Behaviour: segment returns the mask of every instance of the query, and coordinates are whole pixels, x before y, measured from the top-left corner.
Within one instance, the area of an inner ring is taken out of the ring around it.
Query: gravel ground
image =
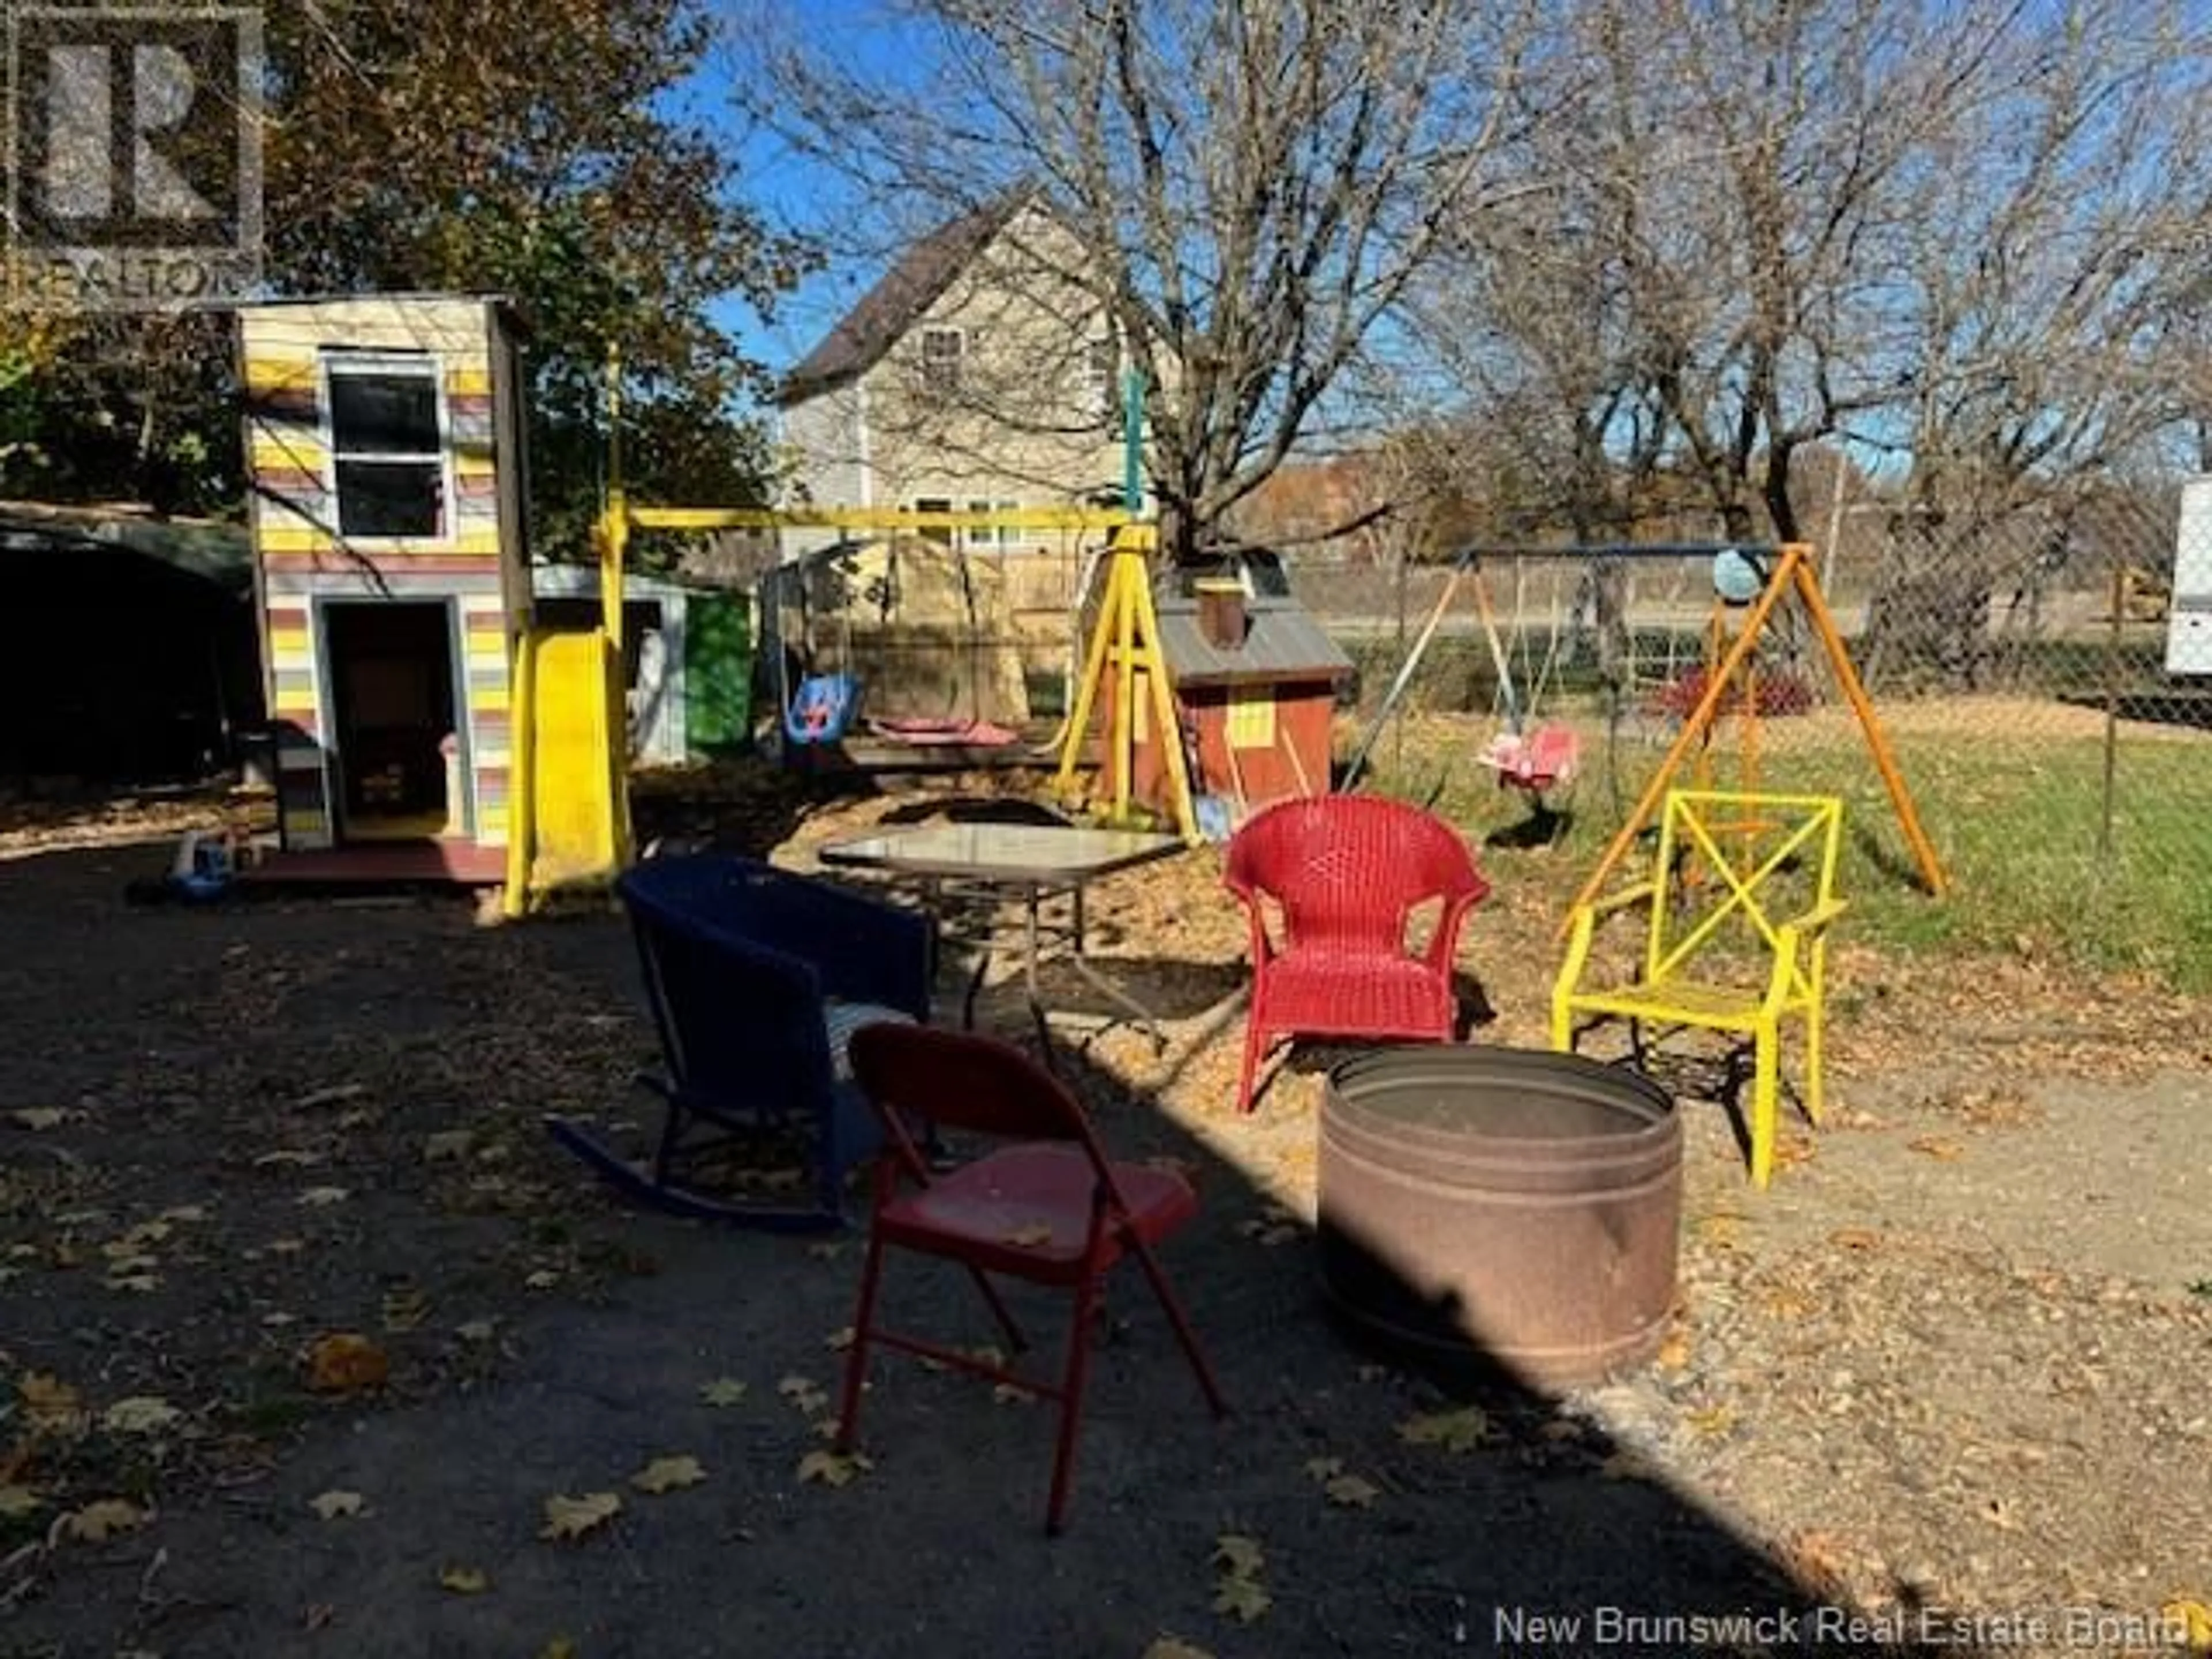
[[[1728,1112],[1698,1094],[1706,1067],[1672,1069],[1690,1125],[1679,1323],[1651,1367],[1565,1398],[1493,1392],[1475,1409],[1350,1346],[1317,1310],[1310,1232],[1323,1049],[1294,1056],[1245,1119],[1232,1113],[1243,933],[1208,850],[1104,885],[1096,904],[1100,955],[1167,1017],[1168,1047],[1085,1019],[1080,985],[1051,978],[1063,1057],[1118,1150],[1181,1159],[1200,1184],[1205,1218],[1169,1258],[1237,1409],[1214,1425],[1133,1280],[1101,1357],[1068,1536],[1038,1535],[1049,1435],[1043,1409],[888,1359],[878,1368],[864,1436],[873,1462],[842,1486],[807,1477],[858,1267],[852,1247],[720,1232],[624,1211],[544,1141],[541,1112],[635,1113],[625,1079],[651,1053],[620,921],[604,913],[489,928],[459,901],[252,902],[201,911],[125,908],[124,884],[161,867],[160,846],[100,845],[150,827],[130,813],[19,826],[0,857],[0,1656],[906,1654],[1181,1655],[1871,1650],[1903,1634],[1947,1651],[2160,1651],[2212,1592],[2212,1235],[2205,1008],[2134,983],[2081,984],[2020,959],[1970,963],[1838,950],[1831,1124],[1790,1134],[1771,1190],[1751,1192]],[[1461,954],[1492,1042],[1538,1042],[1562,871],[1534,853],[1486,857],[1498,891],[1468,927]],[[912,793],[826,805],[739,778],[684,799],[641,792],[648,832],[718,834],[804,867],[823,838],[940,804]],[[923,1324],[986,1339],[962,1286],[917,1275],[903,1291]],[[547,1499],[608,1492],[622,1507],[572,1539],[547,1539]],[[630,1478],[685,1457],[704,1479],[651,1493]],[[984,1019],[1018,1030],[1018,1010],[994,993]]]

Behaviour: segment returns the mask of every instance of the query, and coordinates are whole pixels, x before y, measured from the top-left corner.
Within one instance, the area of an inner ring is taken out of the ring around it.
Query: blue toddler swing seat
[[[805,677],[798,685],[784,714],[785,736],[794,744],[811,747],[841,741],[859,710],[860,687],[857,678],[848,672]]]

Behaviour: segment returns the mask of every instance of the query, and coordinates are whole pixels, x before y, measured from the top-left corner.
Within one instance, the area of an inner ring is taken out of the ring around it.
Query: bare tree
[[[1950,683],[1977,684],[2004,632],[2037,625],[2048,587],[2100,574],[2082,568],[2096,507],[2136,465],[2186,429],[2202,361],[2188,297],[2203,285],[2202,231],[2212,191],[2212,36],[2199,9],[2166,0],[2076,0],[2006,46],[1984,96],[1957,111],[1917,172],[1895,287],[1899,399],[1884,433],[1910,463],[1882,585],[1871,608],[1869,653],[1880,665],[1933,669]]]
[[[1655,7],[1600,0],[1573,13],[1574,49],[1522,85],[1550,193],[1474,224],[1421,293],[1431,334],[1479,413],[1504,424],[1554,482],[1561,519],[1579,527],[1632,500],[1641,512],[1668,478],[1692,484],[1731,536],[1801,537],[1793,465],[1808,447],[1841,439],[1905,457],[1929,489],[1968,470],[2024,478],[2092,464],[2142,442],[2186,404],[2174,370],[2203,359],[2186,319],[2206,309],[2200,231],[2208,203],[2204,21],[2185,0],[2073,0],[2057,7],[1894,4],[1894,0],[1662,0]]]
[[[1206,544],[1218,520],[1284,460],[1431,256],[1445,226],[1467,223],[1524,188],[1513,89],[1530,55],[1540,10],[1532,0],[1493,9],[1433,0],[1091,0],[1061,7],[1016,0],[915,0],[895,15],[914,51],[860,62],[799,37],[771,1],[747,26],[752,111],[825,167],[948,217],[1018,185],[1030,187],[1073,235],[1076,262],[1057,271],[1093,295],[1147,386],[1150,474],[1179,558]]]

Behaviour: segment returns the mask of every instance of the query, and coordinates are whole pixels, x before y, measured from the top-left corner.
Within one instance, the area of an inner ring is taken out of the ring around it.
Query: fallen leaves
[[[1164,1635],[1158,1638],[1146,1647],[1140,1659],[1214,1659],[1208,1651],[1173,1636]]]
[[[90,1542],[102,1542],[116,1535],[141,1528],[151,1519],[151,1512],[121,1498],[108,1498],[90,1503],[64,1516],[57,1526],[61,1535]]]
[[[1264,1247],[1274,1248],[1294,1242],[1304,1235],[1304,1226],[1296,1212],[1273,1204],[1264,1206],[1258,1216],[1239,1223],[1236,1231]]]
[[[310,1109],[360,1097],[368,1092],[366,1086],[360,1084],[345,1084],[319,1088],[297,1097],[293,1103],[295,1109]]]
[[[339,1186],[323,1185],[306,1188],[299,1194],[295,1201],[304,1207],[325,1207],[343,1202],[350,1197],[350,1189]]]
[[[474,1147],[475,1138],[472,1132],[464,1129],[434,1133],[426,1137],[422,1149],[423,1160],[428,1164],[435,1164],[465,1160]]]
[[[1254,1579],[1227,1577],[1218,1580],[1212,1605],[1215,1612],[1249,1624],[1264,1616],[1272,1608],[1272,1597],[1262,1583]]]
[[[2177,1644],[2186,1651],[2195,1653],[2212,1652],[2212,1606],[2198,1597],[2178,1595],[2163,1602],[2159,1610],[2161,1621],[2170,1628]]]
[[[1833,1533],[1817,1529],[1799,1530],[1786,1540],[1781,1550],[1784,1564],[1798,1581],[1825,1597],[1838,1597],[1846,1590],[1849,1552],[1842,1539]]]
[[[102,1414],[102,1425],[112,1432],[125,1434],[143,1434],[157,1432],[179,1422],[182,1414],[165,1401],[155,1396],[133,1396],[117,1401]]]
[[[1726,1433],[1736,1423],[1737,1413],[1734,1407],[1723,1403],[1687,1411],[1684,1419],[1686,1425],[1693,1433],[1704,1437],[1717,1437]]]
[[[1600,1464],[1599,1474],[1602,1479],[1616,1480],[1657,1481],[1662,1479],[1664,1473],[1644,1455],[1632,1448],[1623,1448],[1612,1453]]]
[[[724,1409],[736,1406],[745,1399],[749,1392],[749,1385],[741,1380],[725,1376],[716,1378],[701,1386],[698,1391],[701,1401],[711,1408]]]
[[[419,1328],[432,1310],[428,1294],[418,1286],[399,1286],[386,1293],[382,1299],[380,1311],[382,1326],[386,1332],[404,1333]]]
[[[25,1485],[0,1485],[0,1520],[19,1518],[33,1512],[43,1506],[44,1500],[31,1488]]]
[[[35,1132],[43,1132],[56,1127],[66,1120],[69,1114],[61,1109],[51,1108],[27,1108],[17,1109],[11,1114],[12,1120],[22,1127]]]
[[[441,1587],[456,1595],[471,1595],[483,1594],[489,1587],[489,1577],[482,1569],[449,1563],[440,1570],[437,1581]]]
[[[388,1380],[391,1362],[383,1349],[365,1335],[356,1333],[332,1333],[319,1338],[307,1352],[307,1388],[317,1393],[349,1393],[380,1387]]]
[[[1907,1143],[1909,1150],[1939,1161],[1953,1161],[1963,1156],[1966,1149],[1960,1143],[1935,1135],[1923,1135]]]
[[[706,1472],[696,1458],[687,1454],[657,1457],[629,1477],[629,1485],[638,1491],[653,1495],[660,1495],[700,1484],[707,1479]]]
[[[545,1522],[538,1534],[543,1539],[557,1541],[579,1540],[612,1519],[623,1508],[622,1499],[617,1492],[599,1492],[574,1496],[558,1494],[544,1499],[543,1508]]]
[[[1365,1509],[1372,1506],[1380,1494],[1378,1488],[1361,1477],[1348,1473],[1333,1476],[1323,1482],[1323,1490],[1329,1502],[1338,1506]]]
[[[842,1487],[851,1483],[861,1473],[873,1467],[872,1461],[860,1453],[842,1454],[830,1449],[815,1449],[805,1454],[797,1467],[797,1478],[803,1483],[817,1483],[834,1487]]]
[[[73,1433],[82,1427],[85,1419],[79,1391],[50,1374],[29,1371],[18,1381],[17,1392],[23,1404],[27,1423],[33,1431],[48,1433]]]
[[[778,1393],[793,1402],[804,1414],[812,1417],[826,1407],[829,1402],[828,1394],[818,1387],[811,1379],[801,1375],[787,1375],[778,1384]]]
[[[1695,1231],[1701,1241],[1717,1249],[1731,1250],[1740,1248],[1741,1230],[1744,1218],[1736,1213],[1722,1212],[1702,1216],[1695,1224]]]
[[[1217,1536],[1211,1562],[1218,1571],[1212,1607],[1216,1613],[1249,1625],[1265,1615],[1272,1607],[1272,1598],[1261,1578],[1266,1565],[1265,1549],[1257,1538],[1243,1534],[1225,1534]]]
[[[319,1494],[309,1500],[309,1507],[325,1522],[358,1516],[365,1511],[365,1498],[360,1492],[343,1489],[331,1489]]]
[[[850,1349],[857,1336],[854,1327],[848,1325],[840,1328],[830,1334],[824,1340],[824,1349],[833,1352],[843,1352]]]
[[[1875,1249],[1881,1243],[1881,1235],[1875,1230],[1865,1227],[1846,1227],[1832,1231],[1827,1241],[1838,1249],[1856,1253],[1863,1253]]]
[[[324,1162],[321,1153],[296,1149],[277,1149],[257,1155],[252,1161],[254,1167],[262,1168],[292,1167],[305,1168]]]
[[[1408,1444],[1439,1446],[1452,1453],[1463,1453],[1478,1449],[1490,1438],[1491,1426],[1487,1414],[1479,1407],[1468,1406],[1456,1409],[1419,1414],[1395,1425],[1400,1439]]]
[[[1304,1471],[1320,1484],[1328,1502],[1338,1506],[1364,1509],[1371,1507],[1380,1495],[1380,1490],[1364,1478],[1346,1472],[1341,1459],[1332,1457],[1309,1459]]]

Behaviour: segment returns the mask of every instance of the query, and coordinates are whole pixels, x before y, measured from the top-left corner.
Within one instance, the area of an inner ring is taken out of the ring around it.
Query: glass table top
[[[1027,824],[971,823],[918,826],[829,843],[818,850],[823,865],[873,868],[975,879],[1040,882],[1085,880],[1182,851],[1184,842],[1176,836],[1148,832]]]

